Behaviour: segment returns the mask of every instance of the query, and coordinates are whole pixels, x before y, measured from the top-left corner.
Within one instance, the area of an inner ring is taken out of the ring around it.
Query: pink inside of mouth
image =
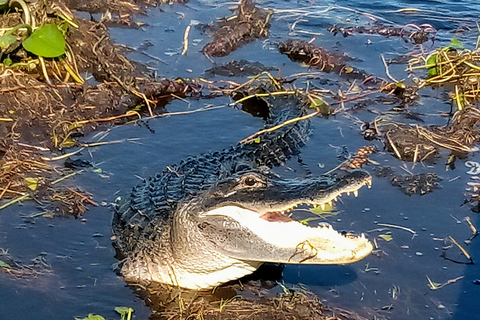
[[[292,219],[285,215],[279,212],[267,212],[260,215],[260,218],[270,222],[288,222],[293,221]]]

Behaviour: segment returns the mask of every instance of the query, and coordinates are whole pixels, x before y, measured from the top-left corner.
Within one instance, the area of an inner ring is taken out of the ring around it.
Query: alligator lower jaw
[[[279,218],[280,213],[267,213],[259,214],[258,212],[233,205],[228,205],[210,211],[205,215],[230,217],[245,229],[249,229],[249,234],[256,236],[241,242],[256,241],[251,244],[257,248],[269,248],[264,255],[254,256],[243,255],[242,258],[247,261],[259,261],[281,263],[331,264],[347,264],[359,261],[371,253],[373,247],[363,234],[357,236],[353,235],[345,235],[336,231],[329,225],[321,225],[317,227],[310,227],[289,218]],[[273,222],[260,217],[265,214],[276,217]],[[265,257],[270,254],[271,260]],[[276,253],[271,255],[271,251]]]

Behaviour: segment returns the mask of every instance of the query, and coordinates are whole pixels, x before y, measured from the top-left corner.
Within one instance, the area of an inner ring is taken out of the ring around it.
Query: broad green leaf
[[[33,191],[37,190],[39,178],[31,178],[27,177],[24,179],[26,183],[28,188]]]
[[[129,314],[129,310],[133,310],[133,309],[126,307],[115,307],[115,311],[121,315],[122,315],[122,316],[127,314],[128,312]]]
[[[462,42],[459,40],[454,38],[450,40],[452,41],[451,42],[450,47],[453,48],[464,48],[464,46]]]
[[[3,261],[1,259],[0,262],[0,267],[5,268],[11,268],[11,266]]]
[[[34,31],[22,44],[25,49],[26,50],[38,56],[50,58],[61,56],[65,53],[65,47],[66,43],[63,35],[55,24],[45,24]]]
[[[388,234],[381,234],[378,236],[388,242],[392,240],[393,240],[392,236]]]
[[[115,311],[121,315],[121,319],[123,320],[127,320],[131,319],[131,314],[135,311],[131,308],[127,307],[117,307],[116,306]]]
[[[7,48],[11,45],[17,41],[17,37],[12,35],[2,35],[4,36],[0,36],[0,48]]]
[[[13,62],[10,58],[6,58],[3,60],[3,64],[8,67],[9,66],[11,66]]]

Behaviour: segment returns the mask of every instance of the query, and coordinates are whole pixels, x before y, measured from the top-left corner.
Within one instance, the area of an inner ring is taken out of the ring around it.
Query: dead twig
[[[417,237],[417,232],[409,228],[397,225],[387,224],[382,223],[378,223],[377,225],[386,227],[399,229],[407,231],[411,233],[412,233],[412,240],[416,235]]]
[[[93,205],[98,207],[99,206],[96,202],[92,200],[88,197],[68,187],[65,188],[82,199],[82,201],[85,201]]]
[[[311,118],[320,114],[321,113],[320,111],[316,111],[316,112],[300,117],[290,119],[280,124],[270,128],[264,129],[259,131],[240,141],[240,143],[249,143],[254,141],[254,138],[264,133],[268,132],[272,132],[281,128],[286,125],[292,124],[293,123]]]
[[[433,282],[428,276],[426,276],[430,290],[437,290],[442,288],[446,286],[447,285],[455,283],[460,280],[464,278],[464,276],[456,277],[458,278],[451,279],[446,282],[442,284],[438,284]]]

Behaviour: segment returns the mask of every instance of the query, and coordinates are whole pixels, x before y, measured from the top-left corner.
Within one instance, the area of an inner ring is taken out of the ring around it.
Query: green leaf
[[[319,110],[320,112],[323,116],[327,116],[330,115],[330,111],[331,112],[329,104],[322,99],[318,98],[315,98],[310,105],[310,108]]]
[[[7,67],[12,65],[13,61],[9,58],[6,58],[3,60],[3,64]]]
[[[388,234],[381,234],[378,236],[388,242],[392,240],[393,240],[392,236]]]
[[[87,317],[83,318],[74,318],[77,320],[105,320],[105,318],[99,315],[89,314]]]
[[[428,76],[431,77],[435,76],[439,74],[439,69],[437,66],[438,53],[437,55],[436,53],[429,56],[426,62],[426,67],[428,71]]]
[[[464,46],[462,42],[460,40],[453,38],[452,40],[451,38],[451,43],[449,47],[453,48],[457,47],[455,48],[464,48]]]
[[[33,191],[35,191],[37,189],[39,180],[38,178],[31,178],[27,177],[24,179],[26,183],[28,188]]]
[[[65,54],[65,47],[66,43],[63,35],[55,24],[45,24],[33,32],[22,44],[25,49],[26,50],[38,56],[50,58],[57,57]]]
[[[11,269],[11,266],[5,262],[1,260],[0,261],[0,267],[9,269],[10,267]]]
[[[12,35],[2,35],[4,36],[0,36],[0,48],[7,48],[11,45],[17,41],[17,37]]]
[[[327,203],[327,204],[324,205],[324,209],[321,208],[323,207],[319,205],[312,208],[309,211],[315,214],[319,215],[323,214],[328,213],[330,214],[330,210],[331,212],[333,208],[332,205],[331,205]]]
[[[115,311],[121,315],[122,316],[123,316],[129,313],[131,311],[128,311],[133,309],[126,307],[115,307]]]
[[[68,138],[66,139],[62,142],[60,146],[63,148],[70,148],[75,146],[76,145],[76,141],[72,139]]]
[[[135,311],[131,308],[127,307],[117,307],[116,306],[115,311],[121,315],[121,319],[123,320],[132,318],[131,317],[131,314]]]

